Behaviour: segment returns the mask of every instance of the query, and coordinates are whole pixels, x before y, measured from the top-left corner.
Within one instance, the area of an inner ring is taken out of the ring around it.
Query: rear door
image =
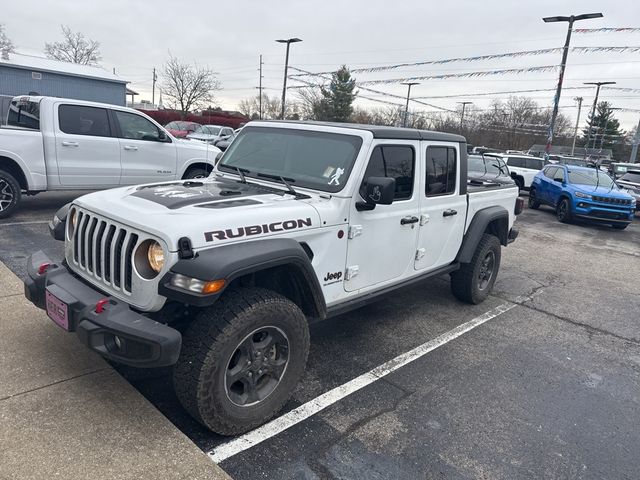
[[[121,155],[122,167],[121,185],[158,182],[174,179],[176,175],[177,153],[176,146],[170,137],[161,138],[161,131],[159,127],[143,116],[130,112],[118,110],[111,110],[118,129],[119,143]]]
[[[461,180],[459,144],[450,143],[422,142],[421,149],[425,165],[420,184],[420,209],[418,241],[414,264],[415,270],[432,270],[450,263],[454,260],[460,246],[464,233],[467,203],[466,188],[466,178]]]
[[[535,195],[539,201],[545,202],[549,202],[549,186],[554,174],[558,167],[552,166],[548,166],[543,170],[541,175],[537,178],[535,185]]]
[[[110,119],[106,108],[81,105],[60,103],[54,105],[54,121],[55,147],[57,166],[61,187],[110,187],[119,185],[121,170],[119,142],[114,133],[114,126]]]
[[[385,283],[401,277],[410,271],[414,259],[418,228],[419,200],[420,202],[419,181],[420,171],[417,159],[419,142],[398,140],[391,143],[380,142],[374,145],[366,170],[361,179],[361,185],[367,177],[387,177],[396,179],[396,188],[394,202],[390,205],[376,205],[373,210],[358,211],[356,203],[364,200],[364,185],[353,199],[351,208],[349,238],[347,253],[347,270],[344,288],[349,292]]]

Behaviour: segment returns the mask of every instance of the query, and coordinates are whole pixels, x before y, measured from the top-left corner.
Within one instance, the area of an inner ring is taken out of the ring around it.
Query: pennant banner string
[[[573,29],[574,33],[582,34],[595,33],[633,33],[640,32],[640,28],[631,27],[617,28],[613,28],[607,27],[609,28],[583,28]]]
[[[552,48],[495,54],[469,57],[464,57],[397,64],[393,65],[359,68],[350,70],[351,73],[372,73],[393,70],[405,67],[409,67],[427,65],[439,65],[457,62],[470,62],[528,56],[535,56],[562,52],[563,47]],[[584,47],[571,47],[570,50],[577,53],[599,53],[603,52],[626,53],[634,53],[640,51],[640,46],[608,46],[604,47],[594,46],[586,46]],[[332,75],[334,71],[317,72],[318,75]],[[315,75],[311,73],[291,75],[297,77],[311,75]]]

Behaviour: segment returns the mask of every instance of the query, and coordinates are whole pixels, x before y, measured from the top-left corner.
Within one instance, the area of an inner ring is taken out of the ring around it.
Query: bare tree
[[[262,94],[262,119],[279,119],[281,112],[281,100],[276,96],[271,97],[266,94]],[[260,110],[259,97],[255,96],[241,101],[238,107],[239,111],[245,115],[253,119],[258,119]],[[293,102],[288,102],[286,105],[285,118],[290,120],[303,118],[309,118],[304,116],[299,105]]]
[[[163,70],[162,90],[163,94],[171,100],[184,117],[188,113],[194,108],[209,103],[213,103],[214,97],[213,91],[221,89],[220,83],[217,79],[214,71],[206,67],[184,63],[171,55]]]
[[[13,42],[9,39],[4,30],[4,25],[0,23],[0,57],[4,60],[9,60],[9,54],[15,51]]]
[[[45,43],[45,53],[48,57],[56,60],[85,65],[96,65],[101,59],[101,55],[99,49],[100,43],[94,40],[86,38],[81,32],[74,32],[67,26],[61,25],[63,37],[63,42]]]

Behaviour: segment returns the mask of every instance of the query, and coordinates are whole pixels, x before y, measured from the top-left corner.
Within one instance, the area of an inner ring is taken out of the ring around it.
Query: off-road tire
[[[196,167],[192,167],[187,170],[183,177],[183,179],[203,179],[208,177],[209,176],[209,172],[204,168]]]
[[[571,203],[566,197],[562,197],[556,208],[556,215],[558,219],[561,223],[572,223],[573,217],[571,210]]]
[[[627,223],[613,223],[615,224],[611,224],[612,228],[619,230],[623,230],[627,228],[629,224]]]
[[[17,179],[9,173],[3,170],[0,170],[0,218],[6,218],[13,214],[17,207],[21,199],[21,189]]]
[[[451,289],[454,296],[461,301],[472,304],[479,304],[487,298],[491,291],[496,280],[500,265],[501,255],[501,246],[498,238],[493,235],[487,234],[483,234],[470,263],[466,263],[461,265],[460,269],[451,274]],[[480,275],[483,267],[483,263],[489,254],[493,254],[493,263],[491,275],[486,284],[482,289],[481,286]]]
[[[540,205],[541,205],[539,201],[536,200],[536,192],[533,188],[529,190],[528,207],[531,209],[539,209]]]
[[[520,177],[515,177],[514,180],[519,190],[519,193],[523,191],[524,189],[524,182],[522,178]]]
[[[273,417],[286,403],[304,371],[309,351],[309,335],[307,319],[298,306],[285,297],[272,291],[260,288],[240,288],[225,292],[215,304],[198,315],[183,334],[182,350],[173,374],[175,392],[183,406],[195,419],[214,432],[223,435],[237,435],[253,429]],[[239,344],[253,332],[263,327],[275,327],[285,333],[289,342],[288,363],[275,389],[265,398],[250,406],[241,406],[231,401],[225,382],[228,366]]]

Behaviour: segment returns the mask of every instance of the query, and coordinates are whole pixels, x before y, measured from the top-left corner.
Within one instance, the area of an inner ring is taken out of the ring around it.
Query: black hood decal
[[[249,183],[245,184],[238,181],[223,179],[217,179],[212,182],[206,182],[189,180],[167,184],[149,185],[138,188],[131,196],[140,198],[160,204],[171,210],[179,209],[187,206],[196,205],[222,200],[237,200],[244,197],[271,194],[283,195],[284,193],[280,190]]]

